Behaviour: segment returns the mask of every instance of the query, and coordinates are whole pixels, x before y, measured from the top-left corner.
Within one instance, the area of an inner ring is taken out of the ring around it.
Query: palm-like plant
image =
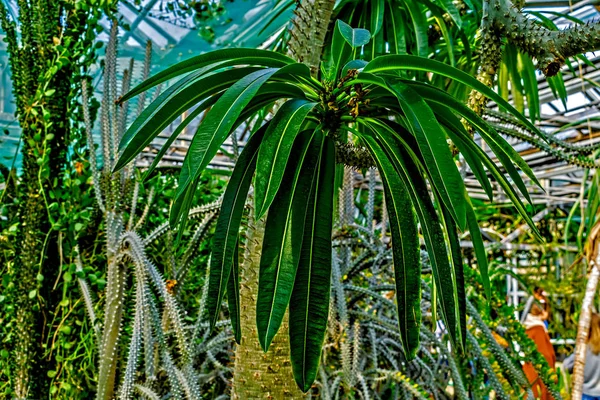
[[[332,252],[331,235],[336,181],[336,163],[361,168],[376,165],[383,182],[392,238],[399,324],[405,355],[413,358],[419,346],[421,311],[419,224],[430,256],[441,315],[456,346],[462,348],[466,339],[464,282],[457,230],[469,230],[476,248],[483,281],[488,283],[485,252],[471,203],[447,142],[450,138],[462,153],[491,199],[492,187],[484,167],[506,192],[525,219],[533,225],[518,194],[529,197],[515,164],[536,182],[532,172],[509,144],[489,125],[461,102],[431,84],[408,79],[410,71],[429,72],[472,88],[497,102],[532,130],[537,129],[502,98],[468,74],[440,62],[409,55],[386,55],[367,62],[353,59],[370,40],[370,32],[336,22],[330,52],[321,66],[320,79],[312,76],[308,67],[278,53],[252,49],[225,49],[191,58],[159,73],[125,95],[122,102],[176,76],[182,78],[159,96],[128,129],[120,144],[121,156],[115,168],[122,168],[183,111],[196,107],[164,146],[151,170],[181,130],[202,112],[209,109],[194,136],[180,174],[178,194],[171,210],[171,224],[178,224],[187,213],[200,174],[228,136],[257,112],[279,105],[272,118],[253,133],[238,160],[225,193],[215,233],[207,306],[212,325],[216,323],[222,299],[226,291],[231,305],[238,295],[235,257],[241,220],[248,192],[254,176],[255,222],[267,215],[260,266],[257,305],[257,331],[262,348],[266,351],[283,321],[288,306],[292,365],[297,385],[306,392],[316,377],[328,314]],[[472,139],[459,118],[474,126],[492,150],[514,182],[514,187],[501,170]],[[234,331],[239,325],[239,310],[231,309]]]

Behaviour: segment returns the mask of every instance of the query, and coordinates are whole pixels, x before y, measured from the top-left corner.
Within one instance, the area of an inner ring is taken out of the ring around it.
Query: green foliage
[[[403,220],[414,214],[424,228],[425,241],[431,255],[436,287],[441,296],[441,314],[455,343],[461,347],[464,342],[464,285],[461,261],[456,252],[458,240],[455,230],[466,226],[466,208],[470,207],[461,178],[446,143],[448,135],[460,137],[462,146],[473,149],[470,161],[484,164],[501,184],[527,221],[531,221],[516,191],[499,169],[473,141],[456,118],[461,115],[476,127],[507,170],[520,192],[527,197],[527,192],[513,162],[536,181],[531,171],[511,146],[484,121],[458,101],[431,85],[408,80],[407,70],[431,72],[480,91],[500,104],[531,129],[533,125],[500,97],[468,74],[435,61],[407,55],[377,57],[359,70],[349,69],[343,77],[340,71],[352,54],[331,63],[336,69],[321,81],[311,76],[308,68],[284,56],[262,50],[227,49],[201,55],[159,73],[124,96],[126,100],[160,83],[178,76],[184,76],[167,94],[154,101],[125,134],[120,144],[121,156],[116,167],[122,167],[159,133],[156,127],[170,123],[185,109],[194,104],[214,104],[201,123],[184,161],[175,202],[171,210],[170,223],[178,223],[187,213],[198,176],[234,128],[262,109],[269,108],[280,98],[293,99],[277,110],[272,121],[259,130],[264,137],[252,137],[259,143],[244,150],[242,154],[248,161],[234,170],[238,187],[243,183],[243,190],[232,190],[228,202],[239,210],[247,190],[254,152],[258,151],[256,169],[256,212],[259,217],[269,210],[260,269],[259,294],[257,301],[257,323],[260,341],[265,351],[280,325],[294,287],[307,212],[307,200],[314,180],[323,155],[323,135],[337,147],[348,141],[367,148],[384,176],[384,190],[390,205],[398,208],[389,216]],[[209,288],[211,325],[215,323],[221,297],[228,283],[238,222],[222,218],[216,225],[217,237],[228,238],[229,246],[212,259]],[[419,263],[401,261],[414,259],[416,229],[412,229],[412,244],[403,247],[397,227],[406,223],[393,220],[392,239],[395,265],[408,267],[401,276],[419,276]],[[363,33],[337,23],[333,42],[350,47],[364,44]],[[412,324],[403,324],[406,354],[414,354],[418,341],[419,317]],[[419,285],[410,285],[399,300],[408,316],[419,303]],[[295,377],[313,375],[305,366],[315,362],[305,362],[292,352],[292,363],[306,369]],[[434,188],[435,207],[427,193],[427,182]],[[305,389],[309,383],[300,378],[298,384]],[[243,74],[234,81],[230,77],[233,72]],[[334,215],[323,215],[324,219],[331,220]],[[247,67],[230,69],[235,65]]]

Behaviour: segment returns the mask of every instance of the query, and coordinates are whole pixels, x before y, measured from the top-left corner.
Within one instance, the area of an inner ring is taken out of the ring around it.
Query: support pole
[[[592,313],[592,307],[597,288],[600,272],[598,268],[600,261],[598,256],[592,261],[591,270],[587,284],[581,312],[578,324],[578,328],[576,340],[575,359],[574,363],[573,378],[572,400],[580,400],[582,397],[582,392],[586,354],[588,336]]]
[[[600,253],[598,250],[600,243],[600,218],[596,222],[588,235],[588,239],[585,248],[585,254],[591,269],[586,287],[584,298],[582,304],[582,308],[578,324],[576,343],[574,367],[572,381],[572,391],[571,400],[579,400],[582,398],[582,392],[587,345],[590,324],[591,320],[593,303],[597,288],[600,275],[600,271],[598,267],[600,263]]]

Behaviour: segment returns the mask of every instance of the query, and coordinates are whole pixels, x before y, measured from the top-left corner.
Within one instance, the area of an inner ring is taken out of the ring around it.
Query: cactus
[[[98,318],[95,313],[96,307],[84,276],[78,280],[92,326],[98,330],[98,376],[97,399],[131,399],[138,395],[149,399],[162,398],[166,389],[173,399],[201,399],[201,386],[225,378],[227,368],[219,359],[230,350],[232,339],[231,333],[224,329],[218,339],[198,344],[197,338],[208,339],[208,325],[190,326],[184,319],[184,314],[177,298],[178,286],[171,288],[157,266],[147,255],[146,247],[172,233],[167,222],[158,226],[144,236],[140,233],[149,229],[145,225],[155,191],[149,190],[145,199],[141,196],[143,184],[133,179],[135,167],[131,166],[118,173],[112,173],[112,167],[118,155],[116,145],[124,131],[129,107],[118,107],[115,102],[117,96],[117,24],[113,23],[105,61],[104,94],[100,118],[102,169],[98,167],[91,133],[92,123],[89,109],[84,111],[96,203],[104,216],[106,236],[107,283],[105,292],[103,318]],[[184,253],[175,260],[172,275],[179,283],[185,280],[198,251],[198,244],[205,239],[219,211],[220,201],[193,208],[189,214],[191,221],[198,221]],[[122,91],[128,90],[133,64],[123,74]],[[149,71],[151,50],[149,46],[143,70],[146,78]],[[87,82],[83,81],[84,104],[88,103]],[[125,315],[130,309],[134,313],[130,323]],[[138,216],[138,204],[145,201],[142,213]],[[78,269],[82,271],[82,260],[78,258]],[[126,294],[131,291],[134,295],[133,302]],[[214,373],[202,374],[210,368]]]

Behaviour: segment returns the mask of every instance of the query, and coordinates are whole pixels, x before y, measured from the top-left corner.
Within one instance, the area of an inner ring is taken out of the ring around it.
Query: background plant
[[[34,2],[19,2],[19,17],[8,14],[4,2],[0,2],[0,17],[7,42],[19,123],[21,128],[22,174],[7,173],[5,182],[6,188],[2,193],[3,214],[2,225],[3,272],[2,291],[2,321],[3,337],[2,378],[4,395],[17,398],[40,397],[50,392],[49,380],[33,380],[32,376],[45,376],[65,360],[53,353],[67,343],[56,339],[61,336],[60,323],[70,310],[64,308],[65,293],[56,289],[66,258],[70,253],[75,237],[82,235],[81,231],[67,228],[71,226],[81,227],[90,217],[85,196],[81,199],[84,207],[78,207],[69,198],[86,183],[78,166],[82,152],[81,120],[72,123],[70,116],[77,115],[81,80],[96,57],[94,39],[100,29],[97,24],[102,12],[87,2],[57,1]],[[74,143],[73,152],[68,152],[69,143]]]

